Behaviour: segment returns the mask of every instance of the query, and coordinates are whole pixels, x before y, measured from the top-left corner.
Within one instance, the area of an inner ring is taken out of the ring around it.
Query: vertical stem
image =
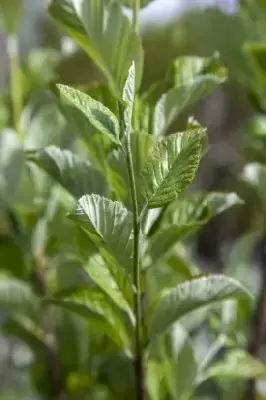
[[[140,0],[132,0],[133,2],[133,25],[135,32],[138,32],[139,26],[138,21],[139,23],[139,16],[140,4]]]
[[[17,34],[9,34],[7,38],[7,52],[9,60],[10,70],[10,87],[12,100],[12,104],[14,123],[15,128],[18,134],[19,132],[19,125],[22,107],[22,97],[21,76],[19,62],[19,42]]]
[[[133,251],[133,281],[135,289],[134,298],[134,311],[136,320],[135,335],[135,352],[134,367],[136,387],[136,400],[146,400],[145,370],[144,359],[144,348],[142,338],[142,320],[143,322],[142,310],[141,275],[140,260],[140,231],[141,227],[135,179],[134,169],[131,146],[130,135],[126,139],[126,159],[130,184],[130,191],[132,203],[133,227],[134,242]],[[121,105],[119,105],[120,132],[125,131],[123,120],[123,111]]]

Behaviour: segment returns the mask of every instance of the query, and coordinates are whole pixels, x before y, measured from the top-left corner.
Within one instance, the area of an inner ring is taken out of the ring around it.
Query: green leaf
[[[0,278],[0,308],[3,313],[7,313],[11,315],[19,313],[26,314],[32,316],[36,315],[38,308],[38,300],[28,284],[18,279],[14,278],[10,278]]]
[[[151,255],[153,262],[160,260],[161,257],[166,255],[175,243],[193,233],[199,228],[209,221],[213,217],[224,211],[232,206],[242,204],[242,200],[234,192],[230,193],[226,193],[212,192],[213,193],[201,194],[191,194],[171,203],[165,212],[160,222],[160,229],[151,237],[148,252]]]
[[[119,346],[123,348],[128,345],[129,337],[122,315],[116,305],[112,303],[108,296],[98,289],[96,288],[92,288],[85,290],[83,289],[78,291],[69,297],[62,299],[47,299],[43,301],[47,304],[62,307],[68,310],[76,313],[88,319],[95,320],[95,324],[101,324],[102,328],[107,328],[105,333],[111,337]]]
[[[1,0],[0,8],[0,12],[1,22],[3,22],[4,30],[6,34],[9,34],[16,33],[19,27],[22,13],[22,0]]]
[[[48,104],[43,104],[41,108],[36,110],[33,104],[27,105],[24,109],[21,120],[21,128],[25,134],[24,148],[27,150],[33,150],[54,145],[60,147],[70,147],[74,141],[73,130],[68,125],[66,120],[62,114],[59,105],[56,103],[52,102]]]
[[[1,326],[1,330],[6,334],[20,340],[24,343],[28,345],[33,351],[38,352],[43,352],[45,349],[45,344],[42,338],[43,332],[41,331],[37,332],[36,326],[33,324],[29,324],[29,321],[25,321],[25,317],[23,315],[23,320],[16,318],[10,318]]]
[[[263,202],[264,204],[266,201],[266,184],[265,186],[266,178],[266,165],[255,162],[251,162],[253,163],[248,163],[244,168],[241,174],[241,179],[246,183],[256,190],[258,194]]]
[[[122,4],[128,7],[132,7],[133,9],[134,4],[134,0],[120,0]],[[140,7],[144,7],[148,5],[149,3],[153,3],[151,2],[155,0],[140,0]]]
[[[107,190],[107,184],[102,174],[97,170],[87,161],[81,159],[69,150],[62,150],[54,146],[50,146],[39,150],[26,152],[26,156],[28,160],[33,162],[43,169],[53,178],[73,195],[77,199],[86,194],[96,193],[101,195],[105,195]]]
[[[148,362],[147,369],[147,390],[149,394],[151,400],[160,400],[162,399],[163,387],[162,383],[163,379],[163,365],[160,363],[151,360]]]
[[[113,92],[117,98],[121,99],[122,90],[129,68],[133,59],[136,66],[136,78],[137,86],[140,86],[143,63],[143,53],[140,38],[134,30],[128,19],[124,14],[118,1],[108,0],[54,0],[50,6],[50,13],[68,32],[78,43],[83,49],[93,60],[102,71],[106,78]]]
[[[204,96],[208,94],[216,88],[220,84],[226,80],[226,69],[216,60],[190,56],[188,57],[181,57],[176,60],[174,66],[175,79],[174,88],[163,94],[156,104],[154,113],[153,130],[155,136],[163,135],[174,121],[181,113],[186,108],[190,106]]]
[[[151,313],[148,326],[148,331],[150,339],[152,339],[162,333],[176,321],[188,313],[204,306],[213,304],[230,298],[239,299],[253,297],[238,281],[223,275],[215,275],[211,276],[195,278],[189,281],[180,284],[173,288],[161,293],[160,297],[152,307]]]
[[[130,136],[131,134],[131,128],[133,111],[135,92],[135,66],[134,62],[133,62],[129,70],[128,74],[123,90],[123,94],[122,98],[126,103],[126,108],[124,112],[124,120],[125,124],[126,136]]]
[[[110,183],[118,199],[124,203],[129,208],[131,208],[130,185],[127,167],[123,149],[119,149],[117,150],[113,150],[109,155],[108,159],[109,173],[109,177]],[[154,142],[154,138],[150,135],[143,133],[135,132],[131,134],[130,144],[131,145],[134,168],[136,179],[138,179],[147,159],[148,153],[151,147]]]
[[[194,178],[197,169],[199,165],[201,154],[201,142],[203,130],[194,130],[172,135],[157,142],[151,149],[146,163],[141,173],[139,185],[142,195],[144,207],[153,208],[160,207],[167,204],[176,199],[179,194],[183,191]]]
[[[69,104],[77,108],[80,112],[84,114],[91,124],[99,131],[107,135],[114,143],[119,144],[119,123],[114,114],[106,107],[101,103],[95,100],[89,96],[82,92],[73,88],[69,87],[65,85],[58,84],[57,86],[63,99]]]
[[[18,140],[16,134],[10,130],[6,130],[1,133],[0,138],[0,202],[10,207],[17,197],[20,186],[21,177],[23,172],[24,164],[24,159],[22,147]]]
[[[132,230],[132,215],[121,203],[112,201],[106,198],[95,195],[88,195],[82,197],[78,202],[74,211],[69,217],[75,221],[84,229],[98,246],[109,253],[112,256],[125,268],[132,274],[133,237]]]
[[[243,350],[237,349],[235,350],[230,350],[225,356],[224,360],[217,362],[210,366],[206,372],[205,379],[211,378],[215,378],[231,380],[235,381],[236,380],[261,379],[266,379],[266,367],[260,360],[256,359]]]
[[[94,254],[96,255],[91,256],[85,266],[85,270],[91,278],[99,287],[117,306],[125,311],[134,319],[133,314],[131,308],[126,300],[123,295],[123,292],[126,288],[126,282],[125,280],[123,291],[121,291],[119,286],[111,272],[108,268],[107,263],[105,263],[103,259],[99,254]],[[133,290],[132,293],[133,296]]]
[[[193,386],[196,376],[198,368],[191,339],[182,325],[176,323],[172,328],[169,336],[171,341],[170,348],[171,351],[162,348],[164,367],[164,373],[166,382],[170,392],[174,399],[186,400],[190,399],[191,393],[193,390]]]
[[[27,273],[27,268],[25,264],[24,256],[23,252],[23,248],[19,240],[11,236],[0,235],[0,270],[4,270],[9,272],[14,276],[21,279],[26,277]],[[0,218],[0,224],[2,230],[4,226],[4,221]]]

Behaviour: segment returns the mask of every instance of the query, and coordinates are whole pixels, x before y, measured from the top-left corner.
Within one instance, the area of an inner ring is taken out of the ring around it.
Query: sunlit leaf
[[[117,1],[105,0],[54,0],[50,6],[50,12],[53,18],[57,20],[60,24],[78,43],[83,49],[93,60],[101,70],[107,79],[110,86],[116,97],[121,98],[122,90],[129,68],[133,59],[136,67],[136,77],[137,87],[141,81],[143,58],[143,53],[139,36],[135,32],[130,22],[123,12],[120,5]]]
[[[122,98],[126,103],[126,108],[124,112],[124,116],[126,135],[127,136],[131,134],[131,130],[132,118],[134,102],[135,90],[135,64],[133,63],[130,68],[128,74],[123,90],[123,94]]]
[[[183,191],[194,178],[197,169],[199,164],[201,153],[201,146],[202,130],[194,130],[172,135],[156,143],[151,149],[146,163],[141,173],[140,181],[139,185],[142,193],[144,207],[154,208],[163,206],[176,199],[179,194]]]
[[[95,195],[88,195],[82,197],[78,202],[74,211],[70,216],[74,220],[87,232],[99,247],[105,249],[109,253],[125,268],[131,273],[132,271],[133,239],[132,228],[133,226],[132,215],[121,203],[112,201],[106,198]]]
[[[61,84],[57,86],[60,92],[62,98],[69,104],[77,108],[80,112],[84,114],[91,124],[99,131],[107,135],[114,143],[119,144],[119,123],[114,114],[106,107],[101,103],[95,100],[89,96],[82,92],[73,88]]]

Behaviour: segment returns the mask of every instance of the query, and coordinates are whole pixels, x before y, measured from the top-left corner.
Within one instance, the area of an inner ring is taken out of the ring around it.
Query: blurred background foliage
[[[252,282],[252,290],[258,294],[261,272],[256,266],[261,254],[258,241],[265,228],[264,218],[266,194],[266,158],[265,154],[266,122],[264,98],[266,83],[266,59],[265,55],[266,25],[266,4],[264,0],[221,1],[156,0],[143,2],[143,6],[150,3],[141,13],[141,29],[145,58],[142,91],[148,89],[153,82],[164,78],[168,70],[169,62],[178,56],[190,54],[210,57],[216,50],[229,71],[229,81],[205,99],[182,115],[176,123],[176,129],[183,129],[188,116],[193,115],[203,125],[207,125],[210,149],[203,160],[193,189],[236,191],[245,201],[244,205],[215,218],[204,227],[189,246],[202,269],[214,272],[224,270],[248,284]],[[88,84],[95,84],[95,91],[103,78],[99,70],[81,50],[56,26],[47,13],[47,0],[0,0],[0,4],[8,10],[8,26],[0,25],[12,34],[19,24],[19,36],[24,108],[21,121],[22,130],[26,133],[26,147],[30,149],[56,143],[64,148],[76,148],[71,128],[60,113],[57,101],[49,89],[54,81],[86,88]],[[53,220],[55,213],[64,214],[58,203],[58,194],[55,189],[50,204],[46,204],[51,185],[46,175],[32,166],[31,176],[38,188],[37,194],[22,172],[17,151],[18,143],[13,143],[18,172],[16,176],[10,176],[8,182],[0,181],[1,188],[10,187],[17,179],[27,183],[27,190],[18,190],[17,204],[24,217],[23,224],[29,229],[25,238],[16,238],[6,246],[4,255],[0,261],[7,260],[7,254],[12,254],[11,265],[21,265],[21,256],[17,240],[25,240],[29,249],[43,247],[38,241],[45,237],[51,267],[67,263],[69,275],[62,274],[55,280],[51,271],[47,287],[52,293],[73,284],[73,278],[82,280],[82,273],[77,277],[75,260],[67,257],[73,246],[71,239],[65,235],[65,226],[59,226]],[[34,395],[28,379],[28,366],[31,362],[27,349],[15,340],[3,336],[0,348],[1,365],[0,370],[0,400],[27,399]],[[0,129],[14,128],[9,87],[8,42],[3,28],[0,37]],[[60,315],[65,324],[58,322],[57,331],[68,325],[69,329],[65,343],[60,343],[60,350],[66,358],[65,365],[68,369],[68,353],[73,340],[79,341],[79,335],[83,332],[82,321],[78,318],[77,332],[70,332],[71,323],[66,315]],[[76,355],[78,364],[88,350],[96,365],[99,361],[93,354],[93,349],[97,349],[97,343],[88,343]],[[8,169],[8,160],[0,157],[0,172]],[[91,385],[85,378],[79,390],[86,392]],[[107,375],[113,373],[111,380],[123,380],[105,365]],[[16,196],[12,193],[4,199],[5,204],[11,204]],[[35,373],[46,378],[36,359]],[[225,399],[229,392],[232,398],[236,398],[224,382]],[[255,47],[242,47],[249,42],[257,42]],[[125,362],[121,358],[119,372],[125,368]],[[214,316],[211,322],[218,331],[217,320]],[[76,380],[74,374],[69,384],[75,387]],[[5,229],[5,216],[2,216],[1,230]],[[66,203],[73,201],[65,195],[62,201]],[[49,238],[39,233],[49,230]],[[59,250],[65,259],[55,257]],[[100,392],[106,390],[99,385],[95,390]],[[241,335],[241,326],[234,335]],[[35,225],[41,214],[43,218]],[[262,384],[260,391],[266,393]],[[18,277],[21,271],[15,270]],[[202,348],[203,341],[198,338]],[[131,2],[123,1],[126,6]],[[31,236],[33,242],[28,242]],[[94,398],[92,393],[88,398]]]

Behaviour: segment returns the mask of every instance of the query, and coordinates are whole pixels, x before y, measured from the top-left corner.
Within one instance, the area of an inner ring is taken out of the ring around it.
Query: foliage
[[[253,294],[231,268],[223,275],[201,274],[186,251],[186,243],[211,218],[243,202],[235,192],[188,193],[187,188],[194,179],[206,150],[206,128],[190,117],[186,127],[173,133],[173,124],[184,111],[225,82],[228,73],[216,54],[211,57],[184,56],[174,60],[164,81],[155,84],[145,93],[141,88],[143,69],[143,48],[138,29],[123,13],[122,6],[129,3],[116,0],[52,0],[49,9],[50,14],[80,46],[99,68],[105,80],[97,85],[88,85],[85,89],[55,82],[57,59],[56,53],[42,54],[48,65],[45,74],[38,79],[38,67],[30,57],[23,69],[30,85],[23,85],[23,73],[16,61],[11,79],[12,128],[2,129],[0,139],[0,306],[3,317],[1,327],[5,333],[27,345],[33,356],[30,368],[31,384],[42,397],[58,399],[65,395],[74,399],[143,399],[159,400],[196,398],[206,380],[265,378],[265,366],[239,346],[236,334],[249,311],[254,309]],[[195,335],[200,324],[207,322],[220,328],[203,360],[198,356]],[[47,103],[36,107],[33,94],[36,88],[52,87]],[[2,10],[8,36],[15,31],[18,23],[10,24],[10,3],[4,1]],[[259,189],[261,197],[265,196],[261,181],[265,172],[261,166],[252,182]],[[138,3],[132,2],[133,21],[137,21]],[[213,359],[221,348],[226,352],[223,358],[213,363]],[[18,78],[21,85],[21,93],[13,89]],[[261,93],[256,93],[256,99],[261,100]]]

